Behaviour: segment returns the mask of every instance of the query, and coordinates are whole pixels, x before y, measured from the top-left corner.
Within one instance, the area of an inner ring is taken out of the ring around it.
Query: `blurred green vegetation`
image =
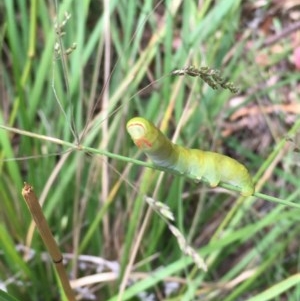
[[[298,209],[277,205],[255,197],[244,200],[235,193],[221,188],[211,189],[204,183],[192,183],[183,178],[139,166],[130,158],[144,160],[145,156],[136,150],[125,129],[126,121],[135,116],[142,116],[151,120],[179,144],[224,153],[235,158],[246,165],[257,181],[257,191],[299,204],[299,164],[297,131],[300,75],[293,64],[292,55],[295,45],[289,33],[273,42],[267,39],[278,34],[293,21],[291,15],[295,7],[266,1],[260,4],[255,1],[223,0],[185,1],[117,0],[105,1],[4,1],[0,3],[0,44],[1,48],[0,73],[0,125],[18,128],[22,133],[0,129],[0,290],[0,300],[64,300],[58,280],[39,236],[34,232],[30,215],[20,195],[24,180],[33,185],[53,233],[66,259],[66,267],[79,300],[137,300],[144,300],[151,295],[156,300],[300,300]],[[143,199],[145,195],[167,204],[175,214],[175,224],[184,234],[190,245],[204,257],[208,267],[208,272],[197,269],[191,259],[182,254],[177,241],[160,217],[150,213]],[[241,93],[234,95],[226,90],[214,90],[197,78],[170,76],[173,70],[193,65],[220,69],[224,77],[237,84]],[[98,149],[128,158],[128,162],[95,154]],[[70,143],[93,148],[94,152],[70,150]],[[55,144],[51,137],[59,138],[67,144]],[[46,135],[49,139],[39,139],[39,135]],[[25,131],[37,137],[29,137]]]

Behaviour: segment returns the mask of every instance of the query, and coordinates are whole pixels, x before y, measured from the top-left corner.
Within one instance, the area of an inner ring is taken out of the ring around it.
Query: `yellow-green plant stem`
[[[286,142],[286,138],[283,138],[277,145],[273,151],[269,156],[262,165],[261,167],[254,177],[254,183],[256,183],[258,179],[260,179],[263,173],[271,163],[280,151],[284,146]],[[212,239],[216,239],[230,221],[241,205],[245,199],[244,197],[240,197],[225,218],[215,233]],[[287,203],[293,204],[293,207],[297,207],[298,209],[298,204],[293,203],[289,201],[279,199],[279,198],[274,197],[270,196],[260,193],[256,192],[254,196],[268,201],[275,202],[280,204],[287,205]],[[299,119],[288,132],[288,136],[293,136],[297,131],[300,127],[300,119]]]

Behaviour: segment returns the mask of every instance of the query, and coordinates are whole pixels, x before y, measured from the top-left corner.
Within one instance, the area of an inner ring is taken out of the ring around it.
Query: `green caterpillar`
[[[211,187],[215,187],[221,182],[230,184],[239,188],[243,196],[251,196],[254,192],[254,185],[251,177],[246,167],[234,159],[224,155],[212,152],[186,148],[173,143],[151,122],[141,117],[135,117],[127,122],[127,130],[136,145],[152,160],[155,165],[179,172],[194,180],[199,181],[204,178],[209,183]]]

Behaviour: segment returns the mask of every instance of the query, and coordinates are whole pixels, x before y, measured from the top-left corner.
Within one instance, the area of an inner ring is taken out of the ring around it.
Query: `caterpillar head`
[[[126,127],[129,134],[136,145],[142,150],[148,150],[152,148],[155,141],[156,141],[158,133],[155,126],[149,121],[143,118],[139,117],[135,117],[135,118],[130,119],[127,123]]]

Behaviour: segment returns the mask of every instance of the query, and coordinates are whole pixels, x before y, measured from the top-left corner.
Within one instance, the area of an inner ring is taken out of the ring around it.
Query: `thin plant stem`
[[[6,130],[23,135],[54,143],[68,147],[71,150],[77,150],[95,154],[102,155],[106,156],[110,158],[115,159],[129,163],[158,170],[168,172],[177,175],[181,175],[181,174],[163,167],[157,166],[152,163],[147,162],[138,160],[110,152],[105,150],[92,148],[87,146],[81,145],[76,144],[69,142],[56,138],[38,134],[32,133],[28,131],[22,130],[16,128],[10,127],[4,125],[0,125],[0,129]],[[257,197],[265,200],[300,209],[300,204],[298,204],[278,198],[271,196],[266,195],[262,193],[255,192],[251,197]],[[235,191],[240,192],[239,188],[229,184],[221,183],[220,182],[219,186],[227,189]],[[204,178],[203,182],[207,183]],[[242,197],[243,199],[246,197]]]

